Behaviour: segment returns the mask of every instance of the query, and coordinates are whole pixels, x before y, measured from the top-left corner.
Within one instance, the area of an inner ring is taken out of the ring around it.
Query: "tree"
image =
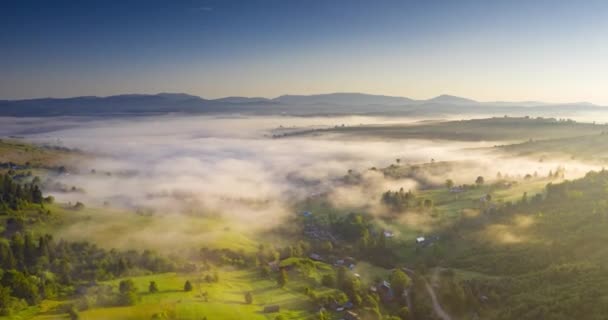
[[[29,305],[34,305],[38,303],[40,299],[39,290],[36,279],[27,276],[20,272],[16,270],[9,270],[4,273],[2,277],[1,284],[3,286],[11,288],[13,296],[21,299],[25,299]]]
[[[36,184],[33,188],[32,193],[32,202],[40,204],[41,203],[42,203],[43,198],[42,193],[38,186]]]
[[[453,180],[449,179],[447,179],[445,183],[446,187],[449,189],[453,188],[454,184]]]
[[[412,319],[410,311],[408,307],[403,307],[399,310],[398,314],[401,319],[402,320],[408,320]]]
[[[134,305],[138,302],[137,289],[135,283],[130,279],[120,281],[119,286],[119,305]]]
[[[11,248],[8,243],[4,242],[0,242],[0,267],[7,270],[14,269],[16,266],[16,261],[13,255]]]
[[[67,312],[70,318],[70,320],[79,320],[80,318],[79,314],[76,308],[72,305],[73,306],[70,306]]]
[[[284,287],[287,284],[288,280],[288,276],[286,271],[284,270],[286,269],[281,269],[277,278],[277,283],[280,287]]]
[[[189,292],[192,291],[193,288],[191,282],[188,280],[187,280],[184,285],[184,290],[185,292]]]
[[[378,309],[364,308],[365,309],[361,310],[361,315],[363,319],[374,320],[379,320],[383,317]]]
[[[325,252],[332,252],[333,250],[333,245],[331,241],[324,241],[321,245],[321,249]]]
[[[371,295],[369,294],[365,294],[362,300],[362,305],[364,308],[377,309],[375,310],[379,309],[379,305],[377,300]]]
[[[426,208],[431,208],[433,207],[433,203],[431,199],[425,199],[423,202],[423,206]]]
[[[269,277],[271,271],[269,267],[265,265],[260,268],[260,275],[262,278],[266,278]]]
[[[328,312],[324,309],[323,309],[319,311],[318,318],[320,320],[327,320],[331,319],[331,318]]]
[[[410,280],[408,276],[402,271],[398,269],[392,273],[390,277],[391,285],[393,289],[396,296],[400,297],[401,295],[410,283]]]
[[[136,292],[137,290],[135,286],[135,283],[130,279],[126,279],[128,280],[124,280],[120,281],[119,286],[119,292],[122,293],[126,293],[135,291]]]
[[[345,268],[347,267],[341,266],[337,269],[336,283],[339,289],[343,287],[347,277],[347,271],[349,271]]]
[[[138,301],[138,297],[136,292],[130,292],[123,294],[119,295],[119,304],[124,306],[135,305]]]
[[[351,277],[347,277],[346,281],[345,281],[342,289],[348,296],[351,300],[354,300],[356,295],[360,290],[361,284],[359,279],[353,276],[349,276]]]
[[[321,280],[322,285],[328,287],[332,288],[336,286],[336,281],[335,276],[334,276],[331,274],[327,274],[322,277],[322,282]]]
[[[246,292],[244,296],[246,304],[252,304],[253,300],[253,296],[252,296],[251,292]]]
[[[6,287],[4,287],[0,285],[0,316],[10,316],[12,312],[12,303],[13,297],[11,296],[11,292],[10,288]]]
[[[149,288],[149,292],[152,293],[157,293],[159,291],[157,285],[155,281],[150,281]]]
[[[476,180],[475,181],[476,184],[479,185],[483,185],[484,183],[485,182],[483,177],[482,176],[478,176]]]

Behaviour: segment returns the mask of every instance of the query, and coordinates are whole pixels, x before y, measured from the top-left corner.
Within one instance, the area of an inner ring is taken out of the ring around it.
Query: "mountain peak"
[[[405,105],[410,103],[414,100],[408,98],[402,97],[369,94],[348,92],[339,92],[335,93],[320,94],[306,95],[282,95],[272,100],[282,103],[306,105],[320,105],[325,104],[332,105],[355,106],[380,105]]]
[[[476,101],[471,99],[455,96],[453,95],[443,94],[428,100],[426,101],[431,102],[452,103],[479,103]]]

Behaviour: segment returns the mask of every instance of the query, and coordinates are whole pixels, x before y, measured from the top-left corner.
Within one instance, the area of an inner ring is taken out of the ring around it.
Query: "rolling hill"
[[[474,115],[494,116],[503,115],[521,116],[525,115],[563,117],[579,114],[600,112],[608,115],[608,109],[586,103],[556,104],[546,104],[535,102],[478,102],[470,99],[448,95],[442,95],[426,100],[416,100],[404,97],[365,94],[361,93],[339,93],[308,95],[284,95],[272,99],[257,97],[228,97],[216,99],[208,99],[181,93],[161,93],[157,94],[127,94],[103,97],[85,96],[66,98],[45,98],[18,100],[0,100],[0,116],[32,117],[30,116],[104,116],[143,115],[177,113],[197,114],[224,113],[240,113],[264,115],[283,114],[299,116],[322,115],[349,115],[354,114],[367,115],[425,117],[459,116]]]

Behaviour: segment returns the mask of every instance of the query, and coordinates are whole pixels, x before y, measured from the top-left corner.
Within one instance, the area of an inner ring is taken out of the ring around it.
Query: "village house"
[[[420,246],[425,247],[433,245],[433,243],[439,240],[439,236],[430,236],[426,237],[422,236],[420,236],[416,238],[416,244]]]
[[[273,261],[271,262],[266,263],[271,270],[272,271],[278,271],[280,266],[279,261]]]
[[[324,260],[320,255],[315,253],[311,253],[309,256],[310,259],[317,261],[323,262]]]
[[[459,186],[454,187],[450,188],[449,192],[452,193],[460,193],[465,191],[463,187]]]
[[[353,269],[355,268],[356,264],[356,262],[354,258],[350,257],[344,257],[346,258],[338,259],[333,265],[338,267],[341,266],[345,266],[352,270]]]
[[[394,297],[393,291],[389,282],[385,280],[380,283],[380,284],[377,288],[379,294],[381,298],[385,301],[392,301]]]

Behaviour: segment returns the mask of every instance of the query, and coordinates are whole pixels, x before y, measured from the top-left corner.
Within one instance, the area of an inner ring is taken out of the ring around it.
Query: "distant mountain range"
[[[17,100],[0,100],[0,116],[102,116],[143,115],[177,113],[235,113],[258,114],[315,115],[340,115],[355,114],[378,115],[427,116],[482,114],[487,115],[505,114],[512,115],[523,115],[563,116],[576,112],[607,112],[608,108],[601,107],[588,103],[555,104],[536,102],[482,102],[450,95],[442,95],[426,100],[416,100],[404,97],[365,94],[361,93],[337,93],[310,95],[285,95],[272,99],[257,97],[228,97],[217,99],[206,99],[196,96],[180,93],[161,93],[157,94],[131,94],[102,97],[86,96],[67,98],[48,98]]]

